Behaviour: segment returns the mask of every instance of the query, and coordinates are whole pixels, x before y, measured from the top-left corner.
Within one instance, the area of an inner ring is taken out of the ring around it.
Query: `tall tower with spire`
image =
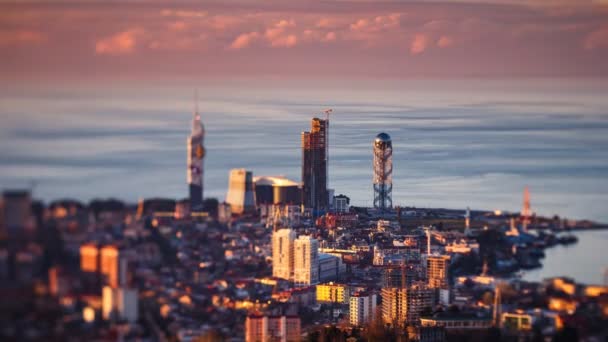
[[[203,159],[205,155],[205,149],[203,145],[205,132],[198,109],[198,97],[195,93],[195,108],[192,121],[191,133],[187,140],[187,180],[189,188],[189,195],[191,207],[191,211],[203,211]]]

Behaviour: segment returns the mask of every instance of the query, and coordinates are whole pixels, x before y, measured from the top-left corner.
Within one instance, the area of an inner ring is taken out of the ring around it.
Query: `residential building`
[[[309,236],[299,236],[294,242],[294,281],[296,285],[313,285],[319,283],[319,254],[318,252],[319,244],[317,240]]]
[[[370,322],[373,318],[376,310],[376,306],[377,298],[376,294],[371,292],[357,292],[350,297],[349,314],[350,324],[356,326],[360,326]]]
[[[432,255],[426,255],[426,271],[427,279],[429,287],[439,289],[445,289],[449,288],[449,284],[448,271],[450,263],[450,256],[446,255]]]
[[[316,285],[316,292],[317,302],[324,303],[349,304],[350,300],[350,289],[349,285],[330,282],[328,283],[320,284]]]
[[[418,325],[420,314],[424,309],[433,308],[435,291],[426,284],[422,282],[417,282],[406,288],[384,288],[381,290],[382,304],[382,315],[384,323],[402,327],[407,324]]]
[[[245,342],[266,342],[270,341],[285,342],[297,342],[301,341],[301,326],[300,318],[295,315],[266,315],[258,313],[254,313],[247,316],[245,324]]]
[[[138,291],[135,289],[131,289],[123,287],[115,288],[108,286],[104,286],[102,292],[102,316],[104,320],[110,320],[114,319],[121,320],[125,320],[131,322],[137,321],[138,317]]]
[[[280,229],[272,234],[272,262],[273,276],[287,280],[293,279],[294,261],[294,242],[296,238],[296,232],[290,229]]]

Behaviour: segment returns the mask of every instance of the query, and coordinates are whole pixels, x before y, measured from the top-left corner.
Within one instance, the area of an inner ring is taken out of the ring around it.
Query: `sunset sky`
[[[248,0],[192,1],[129,0],[35,1],[0,1],[0,71],[4,80],[57,81],[104,79],[181,79],[211,77],[269,76],[282,78],[323,76],[340,78],[357,77],[383,78],[388,77],[591,77],[608,75],[608,0],[496,0],[486,1],[464,0],[429,1],[252,1]]]

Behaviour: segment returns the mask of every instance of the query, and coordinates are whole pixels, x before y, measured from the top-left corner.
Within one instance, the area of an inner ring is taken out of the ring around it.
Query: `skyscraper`
[[[189,187],[189,194],[191,209],[191,211],[203,211],[203,159],[205,155],[205,150],[203,144],[205,131],[198,111],[198,106],[196,106],[193,116],[191,133],[187,140],[187,147],[188,151],[187,162],[187,180]]]
[[[250,213],[255,211],[255,196],[253,186],[253,179],[252,172],[244,169],[233,169],[230,171],[228,191],[226,198],[226,202],[231,206],[231,213],[238,214]]]
[[[280,229],[272,234],[272,262],[273,276],[284,279],[289,280],[293,279],[294,255],[294,241],[296,238],[296,232],[290,229]]]
[[[294,242],[294,282],[298,285],[313,285],[319,283],[319,254],[318,252],[319,244],[317,240],[309,236],[300,236]]]
[[[316,211],[321,210],[326,210],[329,205],[329,198],[327,186],[328,171],[327,158],[327,136],[328,120],[313,118],[311,124],[311,131],[302,133],[301,137],[302,141],[302,171],[303,193],[303,203],[305,207],[312,208]]]
[[[375,137],[373,144],[373,171],[374,207],[383,211],[392,208],[392,173],[393,169],[392,162],[392,142],[390,136],[385,133],[380,133]]]

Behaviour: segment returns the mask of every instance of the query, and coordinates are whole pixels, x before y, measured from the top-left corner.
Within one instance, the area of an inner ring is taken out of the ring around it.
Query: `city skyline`
[[[301,154],[299,136],[320,108],[335,107],[330,154],[335,154],[331,162],[332,188],[351,197],[355,205],[371,205],[371,186],[359,187],[352,184],[369,184],[372,175],[369,139],[389,127],[396,147],[394,183],[399,185],[393,194],[395,205],[519,211],[523,186],[529,185],[534,195],[534,211],[546,215],[558,214],[579,219],[608,220],[600,204],[606,193],[600,180],[606,167],[603,149],[604,110],[602,92],[608,88],[603,82],[555,83],[551,80],[501,81],[451,81],[413,81],[391,82],[380,88],[373,82],[360,83],[347,90],[338,84],[322,84],[315,92],[305,83],[292,88],[256,87],[247,82],[237,88],[226,81],[213,88],[201,87],[201,106],[207,128],[206,186],[208,197],[224,199],[229,169],[245,167],[254,171],[254,175],[283,175],[300,181]],[[81,89],[66,93],[48,89],[42,92],[3,95],[2,102],[9,109],[3,121],[0,183],[6,188],[35,186],[34,196],[49,201],[59,198],[91,199],[98,197],[117,197],[133,203],[141,197],[184,197],[183,176],[184,155],[183,140],[191,120],[192,88],[149,88],[109,91]],[[224,92],[228,87],[243,90],[228,97]],[[241,140],[248,149],[235,149]],[[88,187],[78,186],[80,179],[89,183]],[[525,131],[535,134],[519,138]],[[264,134],[273,139],[259,139]]]
[[[459,341],[600,341],[608,336],[608,104],[608,0],[59,0],[0,0],[0,293],[0,340],[131,341],[231,341],[235,342],[378,341],[450,342]]]

